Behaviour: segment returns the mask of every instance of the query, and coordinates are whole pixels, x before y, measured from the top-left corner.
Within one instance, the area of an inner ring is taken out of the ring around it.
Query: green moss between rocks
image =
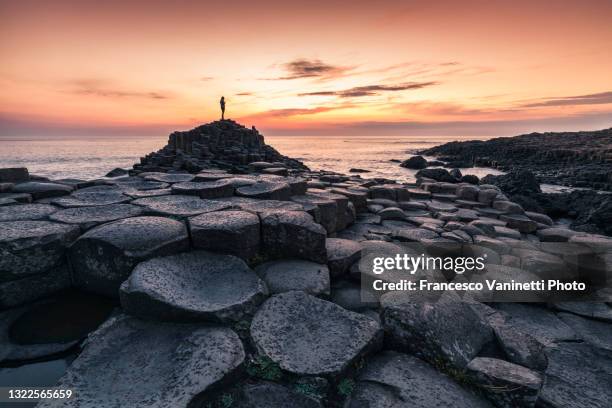
[[[247,364],[246,372],[249,376],[258,378],[270,381],[277,381],[281,379],[283,375],[281,369],[279,365],[266,356],[259,355],[251,359]]]

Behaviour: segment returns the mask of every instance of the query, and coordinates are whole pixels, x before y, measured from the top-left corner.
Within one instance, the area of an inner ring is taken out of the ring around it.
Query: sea
[[[14,137],[0,136],[0,167],[27,167],[30,173],[56,179],[70,178],[89,179],[102,177],[115,168],[129,168],[147,153],[161,149],[167,142],[167,136],[114,136],[105,137],[67,136]],[[266,143],[274,147],[284,155],[301,160],[312,170],[325,170],[348,174],[351,168],[369,170],[361,177],[382,177],[404,182],[415,181],[415,171],[403,168],[395,160],[404,160],[417,151],[452,141],[463,140],[485,140],[485,137],[401,136],[265,136]],[[480,177],[490,174],[502,174],[498,170],[487,168],[462,169],[463,174],[474,174]]]

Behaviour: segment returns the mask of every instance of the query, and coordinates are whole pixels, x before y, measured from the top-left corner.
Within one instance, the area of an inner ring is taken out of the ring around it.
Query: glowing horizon
[[[223,94],[227,101],[227,116],[269,134],[439,134],[487,134],[494,136],[545,130],[589,130],[612,126],[612,55],[608,50],[612,41],[612,3],[608,1],[562,2],[526,1],[499,4],[485,1],[455,2],[388,1],[384,2],[240,2],[228,4],[193,2],[126,2],[58,1],[0,1],[0,11],[4,20],[0,30],[1,86],[0,135],[72,133],[92,134],[148,134],[188,128],[219,118],[218,100]]]

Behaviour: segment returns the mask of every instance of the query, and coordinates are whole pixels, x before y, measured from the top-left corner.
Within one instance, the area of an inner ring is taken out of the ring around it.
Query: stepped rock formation
[[[221,120],[202,125],[188,131],[177,131],[170,134],[168,143],[165,147],[142,158],[140,164],[134,166],[135,170],[148,171],[162,171],[170,169],[181,169],[193,172],[211,168],[219,168],[231,171],[235,173],[244,173],[248,171],[248,164],[258,162],[278,163],[280,168],[284,167],[299,170],[307,170],[306,166],[299,161],[282,155],[275,149],[265,143],[264,136],[255,129],[249,129],[231,120]]]

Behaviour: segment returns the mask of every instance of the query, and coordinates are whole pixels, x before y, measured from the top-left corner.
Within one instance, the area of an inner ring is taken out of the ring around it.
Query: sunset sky
[[[71,134],[87,136],[110,134],[163,134],[176,129],[184,129],[219,118],[218,100],[222,94],[227,98],[227,116],[269,134],[446,135],[510,135],[534,131],[612,128],[612,1],[358,1],[61,1],[0,0],[0,136]]]

